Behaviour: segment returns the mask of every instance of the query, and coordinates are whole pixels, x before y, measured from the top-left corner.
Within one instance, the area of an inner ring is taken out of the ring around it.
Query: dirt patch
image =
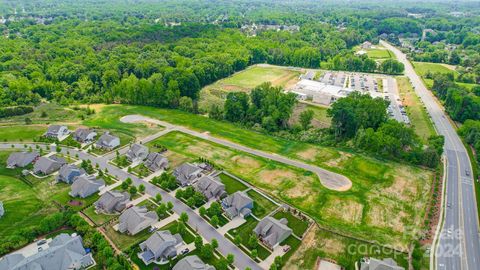
[[[246,156],[238,155],[231,158],[234,164],[240,167],[245,167],[249,169],[249,170],[253,170],[257,169],[261,167],[261,164],[256,160]]]
[[[269,184],[275,185],[279,185],[283,180],[295,178],[296,175],[292,172],[283,170],[275,169],[277,170],[265,170],[259,173],[259,176],[262,182]]]
[[[196,143],[188,146],[186,150],[188,152],[196,154],[196,155],[210,159],[215,159],[216,162],[222,160],[226,160],[232,156],[232,152],[228,150],[214,147],[211,145],[207,143],[203,142],[198,142]]]
[[[87,107],[91,109],[93,109],[96,111],[94,112],[99,112],[106,106],[108,105],[106,104],[83,104],[78,106],[81,108],[87,108]]]
[[[392,196],[406,202],[410,201],[414,198],[419,198],[423,192],[428,192],[430,184],[431,175],[427,172],[423,171],[419,171],[415,169],[404,166],[396,166],[393,172],[393,181],[392,185],[387,188],[382,190],[381,193],[387,196]]]
[[[370,203],[370,208],[368,212],[367,219],[367,223],[373,226],[381,228],[389,228],[395,231],[400,232],[404,232],[405,226],[404,221],[411,218],[408,214],[392,205],[394,202],[382,202],[374,201]]]
[[[329,256],[334,256],[343,253],[346,247],[344,243],[340,239],[333,237],[328,237],[323,233],[320,230],[315,224],[311,229],[305,236],[300,246],[296,252],[292,255],[285,265],[284,269],[293,269],[298,270],[311,269],[312,266],[305,261],[309,260],[313,262],[315,258],[307,258],[315,255],[315,253],[312,254],[311,250],[320,250],[324,252]]]
[[[316,149],[313,148],[309,148],[305,150],[297,153],[296,155],[300,158],[304,160],[311,161],[315,161],[316,157],[318,153]]]
[[[252,89],[242,87],[235,85],[222,85],[222,89],[228,92],[237,91],[249,92]]]
[[[352,156],[352,154],[344,152],[338,152],[340,153],[340,157],[326,161],[327,162],[324,162],[325,165],[333,167],[336,167],[343,163],[345,161],[351,158]]]
[[[340,219],[349,223],[350,224],[357,224],[361,223],[363,212],[363,208],[364,206],[360,203],[352,199],[346,198],[330,198],[327,203],[323,206],[322,210],[323,210],[325,216],[336,219]]]

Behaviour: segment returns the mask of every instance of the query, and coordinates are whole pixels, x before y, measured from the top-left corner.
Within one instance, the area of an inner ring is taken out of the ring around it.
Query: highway
[[[432,92],[428,90],[421,79],[416,73],[404,53],[386,42],[381,40],[381,44],[394,53],[399,61],[405,65],[405,74],[410,80],[417,94],[424,104],[439,134],[445,136],[444,152],[447,163],[445,199],[446,203],[444,223],[440,233],[438,246],[434,251],[436,260],[433,269],[444,270],[469,270],[480,269],[480,241],[477,206],[476,204],[472,170],[468,154],[463,144],[440,104],[434,96]]]

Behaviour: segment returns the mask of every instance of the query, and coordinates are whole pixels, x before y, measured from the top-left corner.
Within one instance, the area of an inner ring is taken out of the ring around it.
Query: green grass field
[[[33,141],[33,139],[38,137],[45,133],[48,127],[47,125],[31,125],[27,126],[23,125],[15,125],[11,126],[0,126],[0,141],[5,142],[31,141]]]
[[[115,231],[111,225],[106,225],[105,228],[106,235],[114,242],[117,247],[123,251],[125,251],[134,246],[136,246],[147,239],[147,238],[151,236],[151,234],[148,229],[146,229],[132,236],[124,233],[122,233]]]
[[[397,77],[398,89],[403,103],[406,108],[407,113],[416,134],[426,142],[429,137],[436,134],[434,127],[426,110],[421,102],[419,98],[414,91],[410,83],[406,77]]]
[[[313,118],[311,122],[311,125],[316,128],[325,128],[330,127],[331,123],[331,118],[327,116],[327,107],[314,105],[303,103],[298,103],[295,107],[294,111],[289,121],[289,124],[294,125],[294,124],[299,125],[300,125],[299,118],[300,115],[303,111],[310,110],[314,112]]]
[[[252,210],[252,214],[256,216],[256,217],[260,219],[266,216],[276,209],[278,205],[276,205],[270,201],[254,190],[251,190],[247,192],[247,194],[254,202],[254,206]]]
[[[83,210],[83,213],[89,217],[97,226],[100,226],[117,217],[119,216],[117,215],[113,215],[99,214],[95,213],[95,208],[93,205]]]
[[[292,229],[294,234],[300,237],[302,237],[309,225],[307,221],[302,220],[295,216],[291,213],[290,212],[278,211],[273,217],[277,219],[285,218],[289,221],[287,225]]]
[[[219,175],[219,177],[224,185],[225,185],[225,189],[228,194],[232,194],[238,191],[242,191],[247,189],[248,187],[242,183],[235,179],[223,173]]]
[[[378,59],[388,59],[393,58],[393,54],[389,50],[383,49],[371,49],[367,50],[367,55],[369,58]]]
[[[450,73],[454,74],[455,76],[459,74],[456,71],[449,68],[446,65],[439,63],[419,62],[412,62],[413,65],[415,70],[420,76],[424,76],[428,73],[439,73],[443,74]]]
[[[48,177],[44,179],[37,179],[31,176],[25,177],[31,184],[21,180],[21,169],[5,169],[5,163],[7,158],[11,151],[1,151],[0,156],[0,199],[4,204],[5,214],[0,220],[0,238],[9,235],[9,233],[18,228],[22,228],[27,229],[39,224],[42,219],[48,215],[59,211],[58,206],[54,204],[59,202],[62,206],[68,204],[63,200],[70,190],[69,186],[65,185],[52,185],[53,177]]]

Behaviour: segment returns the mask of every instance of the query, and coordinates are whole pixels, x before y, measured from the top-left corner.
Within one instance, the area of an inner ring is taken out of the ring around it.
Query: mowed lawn
[[[227,93],[234,91],[241,91],[248,92],[255,87],[265,82],[270,82],[273,86],[288,87],[296,83],[301,73],[300,71],[290,69],[283,67],[268,65],[255,65],[234,74],[229,77],[225,78],[203,88],[200,93],[199,108],[207,112],[212,104],[217,104],[221,106],[223,103]]]
[[[429,137],[436,134],[436,132],[428,114],[425,109],[419,98],[414,91],[409,81],[406,77],[397,77],[398,88],[402,102],[406,109],[409,118],[416,134],[426,142]]]
[[[367,51],[367,56],[374,59],[389,59],[393,57],[393,53],[386,49],[370,49],[365,51]]]
[[[454,67],[446,64],[439,63],[421,62],[412,62],[415,70],[423,79],[427,87],[427,88],[431,89],[433,86],[433,80],[425,78],[425,75],[429,73],[453,74],[455,78],[460,74],[455,70],[454,71]],[[478,85],[478,84],[455,82],[459,85],[464,87],[469,90]]]
[[[266,82],[270,82],[276,86],[285,86],[285,85],[291,77],[294,77],[300,74],[296,71],[289,70],[285,68],[272,66],[252,66],[243,71],[239,72],[216,83],[227,86],[236,86],[240,88],[247,89],[251,89],[257,86],[262,83]]]
[[[48,177],[44,179],[38,179],[31,177],[26,178],[33,184],[30,185],[20,179],[21,169],[5,169],[5,163],[7,158],[11,151],[0,151],[0,199],[4,204],[5,216],[0,219],[0,238],[4,237],[17,228],[30,228],[39,224],[44,217],[59,210],[55,204],[60,197],[64,198],[70,190],[68,186],[64,185],[51,185],[53,177]],[[58,202],[64,205],[63,202]]]
[[[10,142],[29,141],[33,141],[33,139],[38,137],[45,133],[48,127],[47,125],[12,125],[10,126],[0,126],[0,142]]]

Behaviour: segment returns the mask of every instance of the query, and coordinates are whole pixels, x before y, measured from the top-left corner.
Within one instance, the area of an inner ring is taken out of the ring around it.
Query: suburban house
[[[176,179],[180,186],[184,187],[190,185],[196,180],[200,177],[203,170],[200,168],[192,164],[188,163],[184,163],[173,170],[173,174],[176,178]]]
[[[95,147],[98,148],[106,149],[111,150],[119,146],[120,144],[120,139],[117,137],[112,135],[108,132],[105,132],[98,140],[95,144]]]
[[[153,153],[149,153],[144,163],[145,166],[150,170],[154,172],[158,171],[162,169],[167,169],[169,165],[169,162],[167,158],[161,154],[157,152],[151,152]]]
[[[130,195],[128,192],[110,191],[106,191],[94,204],[97,212],[110,213],[110,214],[123,211],[130,200]]]
[[[64,270],[68,269],[73,270],[85,269],[95,264],[92,254],[85,251],[81,237],[75,234],[70,235],[63,233],[54,238],[48,245],[48,247],[30,256],[26,257],[20,253],[15,253],[7,255],[0,260],[0,269],[18,270],[33,269]]]
[[[365,41],[365,42],[361,44],[361,48],[364,49],[371,49],[372,47],[372,43],[368,41]]]
[[[272,249],[273,249],[286,239],[292,234],[292,230],[287,226],[288,221],[284,218],[278,220],[270,216],[267,216],[259,222],[253,231],[265,245]]]
[[[73,137],[77,142],[81,143],[85,143],[92,142],[95,138],[97,135],[97,134],[93,129],[85,128],[79,128],[74,132]]]
[[[0,201],[0,218],[4,216],[3,215],[5,214],[4,206],[3,208],[3,203],[4,202]]]
[[[149,227],[158,221],[159,217],[155,211],[150,211],[145,207],[134,206],[129,208],[120,215],[119,220],[118,231],[122,233],[126,233],[130,235],[134,235],[145,229]]]
[[[141,144],[135,143],[134,143],[127,152],[126,155],[127,158],[131,163],[140,162],[147,158],[149,151],[148,147],[145,146]]]
[[[215,267],[212,266],[204,263],[197,255],[192,255],[194,256],[189,256],[185,257],[177,262],[175,266],[171,269],[174,270],[215,270]]]
[[[216,178],[209,175],[207,176],[203,176],[199,179],[197,181],[194,185],[194,188],[198,191],[202,193],[207,199],[209,199],[213,198],[218,199],[226,196],[227,194],[225,191],[225,185],[217,178]]]
[[[222,200],[222,207],[224,210],[226,215],[231,219],[232,219],[238,216],[242,217],[246,217],[250,215],[253,208],[253,201],[245,192],[238,191],[228,196]]]
[[[65,164],[60,168],[59,173],[56,178],[57,182],[61,182],[60,181],[64,182],[68,184],[72,184],[76,179],[75,178],[82,175],[86,173],[84,169],[82,168],[78,168],[76,165],[72,164]]]
[[[170,231],[157,231],[145,241],[140,244],[141,253],[137,253],[139,258],[147,265],[154,261],[159,262],[164,262],[169,260],[169,258],[173,258],[177,256],[177,247],[183,243],[182,237],[178,234],[172,235]]]
[[[95,176],[91,175],[87,175],[85,174],[76,178],[72,185],[71,186],[71,190],[69,193],[70,196],[75,197],[85,198],[97,192],[102,188],[105,186],[105,182],[102,180],[97,180]]]
[[[53,156],[45,157],[41,157],[36,161],[34,165],[33,172],[36,174],[42,174],[47,175],[52,173],[58,170],[64,165],[67,163],[64,159],[55,155],[51,155]]]
[[[36,160],[39,156],[38,152],[32,151],[34,152],[15,152],[10,154],[7,160],[7,168],[24,167],[30,164]]]
[[[67,126],[61,125],[51,125],[50,127],[49,125],[47,132],[43,135],[46,137],[54,139],[60,139],[64,136],[69,134],[69,131]]]
[[[391,258],[386,258],[382,260],[377,259],[373,258],[365,258],[361,263],[360,270],[405,270],[405,268],[397,265],[397,263]]]

